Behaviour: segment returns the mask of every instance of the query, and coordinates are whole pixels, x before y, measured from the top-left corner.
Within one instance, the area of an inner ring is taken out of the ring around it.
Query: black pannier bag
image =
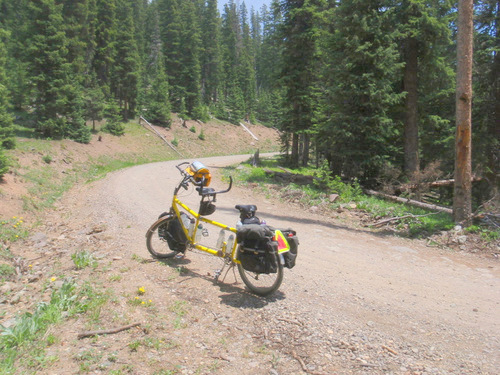
[[[285,263],[284,266],[290,269],[294,267],[295,265],[298,252],[298,248],[299,242],[297,235],[296,237],[296,232],[290,229],[282,230],[282,231],[291,249],[283,254],[284,259]]]
[[[272,240],[273,232],[266,226],[254,224],[248,224],[241,227],[237,233],[237,242],[240,244],[239,259],[244,269],[250,272],[270,274],[268,273],[276,273],[278,269],[278,243]]]
[[[158,235],[167,241],[169,247],[172,251],[185,252],[187,245],[187,239],[180,222],[176,216],[174,219],[168,221],[164,224],[158,227]],[[165,212],[158,217],[160,218],[165,216],[169,214]]]

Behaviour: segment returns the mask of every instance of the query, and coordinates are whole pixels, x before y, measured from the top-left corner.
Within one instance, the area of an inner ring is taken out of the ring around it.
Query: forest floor
[[[233,225],[238,220],[234,204],[257,204],[259,216],[273,226],[295,228],[300,240],[298,263],[294,269],[286,270],[283,284],[278,292],[267,298],[257,297],[246,291],[239,278],[230,270],[223,282],[213,283],[214,270],[222,266],[217,259],[192,251],[183,259],[167,262],[153,261],[145,246],[145,231],[162,211],[168,210],[170,196],[178,177],[174,161],[145,164],[111,173],[104,178],[87,183],[83,177],[50,208],[38,214],[22,211],[34,183],[23,176],[36,166],[50,166],[55,179],[72,173],[76,165],[94,165],[99,158],[133,154],[139,159],[160,143],[151,133],[139,128],[134,134],[118,138],[106,136],[85,146],[64,141],[45,149],[19,147],[16,153],[18,168],[1,186],[0,216],[40,222],[26,239],[11,243],[9,250],[20,274],[2,285],[0,324],[12,328],[17,314],[32,310],[42,301],[49,302],[51,293],[60,288],[65,280],[73,279],[81,286],[88,283],[104,303],[87,313],[73,316],[50,328],[40,340],[43,349],[36,358],[18,358],[15,373],[66,374],[86,373],[127,374],[496,374],[500,365],[500,269],[497,257],[498,244],[482,252],[450,239],[449,246],[429,247],[427,241],[400,238],[385,232],[374,232],[363,226],[354,213],[324,215],[259,192],[250,185],[236,185],[230,193],[219,196],[214,220]],[[168,140],[179,140],[179,151],[189,160],[206,155],[247,152],[240,156],[211,157],[201,160],[213,171],[213,187],[223,188],[219,168],[247,160],[257,147],[263,152],[277,150],[277,133],[273,130],[255,126],[250,127],[260,140],[256,141],[239,127],[220,123],[204,127],[205,142],[191,131],[175,122],[172,130],[163,131]],[[79,332],[125,327],[134,323],[138,325],[118,333],[78,339]],[[92,255],[93,265],[78,270],[71,255],[84,252]],[[187,192],[184,199],[195,204],[197,195]],[[39,206],[42,198],[30,202]]]

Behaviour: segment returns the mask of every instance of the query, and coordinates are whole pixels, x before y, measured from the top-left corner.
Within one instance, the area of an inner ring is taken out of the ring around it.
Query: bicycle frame
[[[226,242],[223,243],[222,249],[216,249],[198,244],[196,241],[196,235],[200,222],[202,222],[210,224],[225,230],[232,231],[236,236],[237,229],[215,221],[205,218],[182,202],[181,202],[176,193],[174,193],[171,209],[175,214],[179,220],[190,245],[195,249],[223,258],[227,258]],[[189,228],[186,228],[181,218],[179,206],[182,207],[187,212],[192,215],[195,219],[194,229],[191,235],[189,233]],[[236,258],[237,241],[234,240],[232,249],[230,249],[230,258],[233,263],[240,263]]]

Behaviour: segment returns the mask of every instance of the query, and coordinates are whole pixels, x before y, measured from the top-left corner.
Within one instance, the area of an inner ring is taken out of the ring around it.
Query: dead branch
[[[289,323],[294,324],[301,326],[303,326],[303,324],[301,322],[297,321],[295,321],[283,318],[277,318],[278,321],[281,321]]]
[[[389,347],[388,347],[384,345],[382,345],[382,349],[384,349],[390,353],[396,356],[399,354],[394,350]]]
[[[140,323],[134,323],[132,324],[112,329],[106,330],[89,331],[83,332],[78,334],[77,338],[80,339],[93,336],[107,334],[113,334],[118,333],[122,331],[127,330],[136,326],[138,326],[142,324]]]
[[[432,204],[425,203],[418,201],[382,193],[371,190],[365,190],[366,195],[371,195],[383,198],[389,200],[417,207],[429,210],[437,211],[446,213],[451,215],[454,211],[452,209]]]
[[[434,212],[430,213],[421,215],[416,215],[410,214],[402,216],[385,219],[373,224],[369,225],[371,227],[379,227],[391,222],[396,221],[402,220],[408,218],[412,218],[425,217],[430,215],[434,215],[439,213],[441,212]]]
[[[295,360],[296,359],[300,364],[303,372],[313,375],[326,375],[325,373],[312,371],[308,369],[305,363],[300,356],[298,356],[296,352],[292,350],[292,353],[291,353]]]

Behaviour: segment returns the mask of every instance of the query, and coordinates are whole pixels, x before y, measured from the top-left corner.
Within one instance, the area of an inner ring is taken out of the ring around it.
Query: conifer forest
[[[457,60],[457,2],[448,0],[274,0],[260,9],[247,8],[244,1],[229,1],[219,13],[217,0],[0,0],[0,169],[5,168],[3,149],[15,148],[14,131],[17,123],[32,127],[40,137],[55,139],[69,138],[86,144],[96,123],[106,118],[106,129],[113,134],[121,135],[123,122],[141,115],[154,124],[170,127],[171,113],[205,122],[214,117],[236,124],[245,121],[278,128],[282,135],[282,146],[290,165],[325,169],[347,181],[358,180],[364,187],[379,187],[393,180],[410,181],[415,176],[435,173],[435,178],[453,179],[455,156],[455,103]],[[473,21],[472,174],[483,180],[474,191],[475,206],[493,197],[498,188],[500,136],[500,0],[475,0]]]

